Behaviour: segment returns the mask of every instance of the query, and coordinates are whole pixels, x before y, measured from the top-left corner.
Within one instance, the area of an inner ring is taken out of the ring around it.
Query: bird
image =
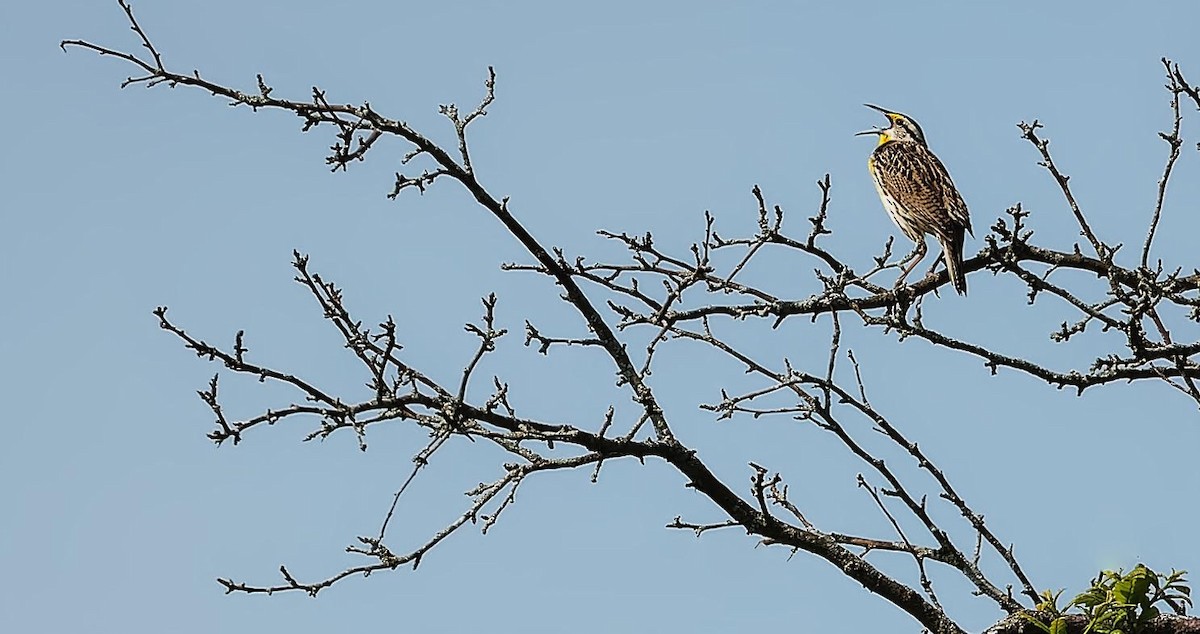
[[[900,263],[911,261],[896,282],[900,285],[911,271],[926,255],[925,235],[932,234],[939,243],[951,283],[960,295],[966,295],[967,287],[963,264],[963,249],[966,232],[973,235],[968,209],[944,165],[929,148],[921,127],[910,116],[870,104],[863,104],[886,115],[890,124],[887,128],[874,128],[855,135],[878,135],[878,144],[868,160],[868,167],[885,210],[904,235],[916,244],[915,250]]]

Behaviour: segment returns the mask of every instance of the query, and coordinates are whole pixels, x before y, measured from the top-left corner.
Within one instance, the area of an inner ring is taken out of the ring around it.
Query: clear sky
[[[421,436],[399,428],[373,432],[366,454],[348,436],[301,444],[310,427],[293,424],[252,433],[241,446],[215,448],[204,438],[213,417],[194,395],[215,371],[158,329],[150,310],[161,304],[199,336],[223,344],[244,328],[254,357],[353,391],[362,380],[301,288],[291,282],[291,249],[309,252],[314,268],[345,286],[352,306],[368,322],[394,312],[413,363],[452,381],[475,343],[460,327],[480,314],[479,297],[496,291],[502,323],[515,332],[485,371],[510,378],[519,412],[586,423],[627,398],[611,388],[611,368],[578,350],[541,357],[519,345],[522,320],[579,328],[547,280],[498,270],[498,263],[528,259],[495,222],[451,186],[387,201],[400,148],[394,144],[348,174],[330,175],[321,160],[331,140],[325,133],[302,135],[294,117],[232,108],[195,90],[117,88],[132,69],[115,60],[57,48],[62,38],[84,38],[127,50],[139,48],[115,2],[30,0],[0,9],[0,59],[5,84],[0,248],[0,388],[5,408],[0,449],[0,629],[16,632],[521,631],[920,631],[917,623],[812,557],[759,546],[739,533],[693,535],[662,528],[677,514],[698,522],[720,518],[659,463],[608,465],[595,487],[583,472],[531,480],[494,532],[463,531],[412,570],[348,580],[319,596],[224,596],[216,576],[273,584],[280,563],[313,580],[357,562],[341,549],[375,530]],[[481,178],[541,240],[575,253],[620,258],[593,230],[650,231],[679,253],[700,236],[705,208],[732,234],[752,228],[753,184],[790,212],[792,232],[802,232],[818,198],[815,180],[833,175],[832,243],[861,270],[893,232],[864,169],[873,142],[850,134],[883,122],[863,101],[903,111],[918,119],[972,208],[978,250],[989,225],[1017,200],[1031,208],[1038,241],[1064,249],[1076,238],[1066,208],[1015,123],[1038,117],[1095,228],[1110,241],[1140,244],[1166,153],[1156,133],[1170,124],[1160,56],[1177,59],[1193,83],[1200,82],[1197,3],[985,2],[471,2],[145,0],[134,8],[171,66],[250,90],[260,72],[279,94],[304,98],[316,83],[338,102],[364,101],[447,142],[453,137],[436,104],[477,100],[488,64],[498,69],[497,103],[476,128],[474,161]],[[1193,527],[1200,525],[1200,414],[1164,385],[1110,386],[1078,398],[1008,371],[991,378],[978,362],[852,326],[846,336],[864,362],[873,400],[928,450],[1019,556],[1039,586],[1077,591],[1100,567],[1200,568]],[[797,498],[825,528],[892,536],[852,478],[862,469],[816,430],[785,421],[715,421],[694,406],[717,399],[724,376],[740,382],[738,370],[682,344],[668,349],[653,380],[682,436],[734,486],[745,487],[751,459],[789,476]],[[1030,309],[1014,281],[976,273],[967,300],[945,294],[925,315],[953,331],[1066,370],[1104,349],[1052,350],[1046,335],[1070,314],[1046,298]],[[496,473],[496,456],[464,444],[443,455],[400,509],[397,551],[458,512],[466,489]],[[1175,266],[1197,267],[1200,117],[1190,113],[1157,253]],[[798,321],[761,342],[800,361],[819,355],[829,324]],[[812,263],[787,256],[752,274],[790,297],[810,291]],[[230,415],[247,417],[288,397],[282,391],[229,380]],[[998,617],[991,605],[947,581],[954,616],[977,630]],[[910,562],[880,554],[877,564],[908,575]]]

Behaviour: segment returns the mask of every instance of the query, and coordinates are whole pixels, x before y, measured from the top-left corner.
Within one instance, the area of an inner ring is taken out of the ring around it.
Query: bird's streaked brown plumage
[[[932,235],[939,241],[950,279],[958,293],[966,295],[966,281],[962,266],[965,234],[972,231],[967,207],[943,164],[928,148],[920,127],[910,117],[873,106],[868,106],[884,112],[892,124],[889,128],[859,133],[878,135],[880,142],[867,163],[884,207],[893,221],[910,240],[917,244],[916,260],[904,272],[905,276],[925,253],[925,235]]]

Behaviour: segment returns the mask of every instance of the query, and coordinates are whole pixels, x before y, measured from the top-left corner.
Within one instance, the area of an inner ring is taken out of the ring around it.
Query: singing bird
[[[903,114],[869,104],[863,104],[884,114],[890,122],[890,126],[860,132],[855,135],[878,135],[878,144],[868,160],[868,166],[885,210],[904,234],[916,244],[915,251],[900,262],[912,261],[903,270],[897,283],[901,283],[926,254],[925,234],[931,234],[938,240],[951,282],[958,293],[965,296],[967,287],[963,266],[963,249],[965,233],[973,234],[967,207],[943,164],[928,148],[923,132],[915,120]]]

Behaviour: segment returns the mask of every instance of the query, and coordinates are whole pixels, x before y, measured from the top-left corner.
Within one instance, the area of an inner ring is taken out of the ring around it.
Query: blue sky
[[[475,343],[460,327],[480,314],[479,298],[495,290],[502,323],[518,334],[526,316],[541,326],[579,327],[549,281],[498,269],[500,261],[527,261],[517,244],[452,186],[386,200],[402,148],[393,144],[347,174],[329,174],[321,159],[331,139],[282,114],[233,109],[197,91],[117,87],[133,69],[79,50],[60,52],[58,40],[79,37],[131,51],[138,46],[115,2],[9,2],[0,23],[6,93],[0,262],[7,307],[0,316],[0,377],[6,408],[0,464],[5,512],[0,536],[0,620],[14,631],[247,632],[400,627],[410,631],[724,631],[783,626],[815,631],[920,630],[915,622],[811,557],[760,547],[744,535],[717,532],[700,539],[661,528],[678,514],[700,522],[718,517],[661,464],[611,464],[593,486],[584,472],[531,480],[499,526],[486,536],[466,530],[433,552],[420,569],[346,581],[319,596],[224,596],[215,577],[273,584],[281,562],[302,578],[317,579],[355,562],[341,549],[376,528],[422,437],[402,428],[373,431],[363,454],[350,436],[302,444],[309,427],[292,423],[251,435],[241,446],[214,448],[204,437],[212,418],[194,394],[217,369],[193,357],[157,327],[150,310],[161,304],[198,336],[222,344],[243,328],[253,356],[352,393],[362,381],[292,274],[291,249],[311,253],[313,267],[345,287],[352,307],[368,322],[395,314],[411,359],[447,381],[456,376]],[[751,231],[754,183],[790,212],[791,231],[801,232],[818,199],[816,179],[833,175],[832,244],[861,270],[894,231],[864,170],[872,142],[850,134],[882,122],[867,101],[917,117],[971,206],[978,251],[987,228],[1007,206],[1023,201],[1041,243],[1067,249],[1076,237],[1066,208],[1015,123],[1038,118],[1093,225],[1109,241],[1140,244],[1166,153],[1156,133],[1170,125],[1159,57],[1170,56],[1200,83],[1200,44],[1186,33],[1200,17],[1195,2],[1159,3],[1153,11],[1118,2],[724,3],[454,3],[180,0],[134,5],[143,24],[173,67],[250,90],[258,72],[281,94],[304,98],[315,83],[338,102],[363,101],[449,143],[437,103],[477,101],[488,64],[499,72],[498,102],[475,128],[473,159],[481,178],[543,242],[595,257],[621,258],[594,230],[653,231],[678,253],[700,237],[706,208],[729,233]],[[1008,371],[993,377],[976,361],[851,326],[845,337],[864,363],[872,400],[927,450],[1016,552],[1039,587],[1078,589],[1100,568],[1135,564],[1200,571],[1200,557],[1190,541],[1198,516],[1200,416],[1164,385],[1111,386],[1077,398]],[[815,430],[784,421],[716,421],[696,408],[740,372],[695,347],[669,346],[653,381],[680,433],[734,486],[747,481],[750,459],[784,473],[813,519],[829,529],[891,534],[853,480],[861,468]],[[968,300],[946,295],[925,314],[949,330],[1062,369],[1089,361],[1104,338],[1067,350],[1052,349],[1046,335],[1069,314],[1045,298],[1031,309],[1014,281],[976,273]],[[538,357],[513,334],[484,370],[512,380],[514,404],[528,415],[598,422],[609,402],[629,407],[600,358],[578,350]],[[463,490],[494,476],[496,456],[464,444],[441,456],[400,510],[397,549],[460,512]],[[1196,267],[1199,120],[1191,111],[1156,253],[1173,265]],[[751,330],[750,347],[818,359],[829,324],[802,322],[777,331]],[[749,275],[793,297],[812,290],[811,262],[776,255]],[[288,397],[283,391],[230,380],[225,387],[232,416],[249,416]],[[998,614],[943,575],[959,623],[979,630]],[[880,555],[876,564],[909,575],[909,562]]]

